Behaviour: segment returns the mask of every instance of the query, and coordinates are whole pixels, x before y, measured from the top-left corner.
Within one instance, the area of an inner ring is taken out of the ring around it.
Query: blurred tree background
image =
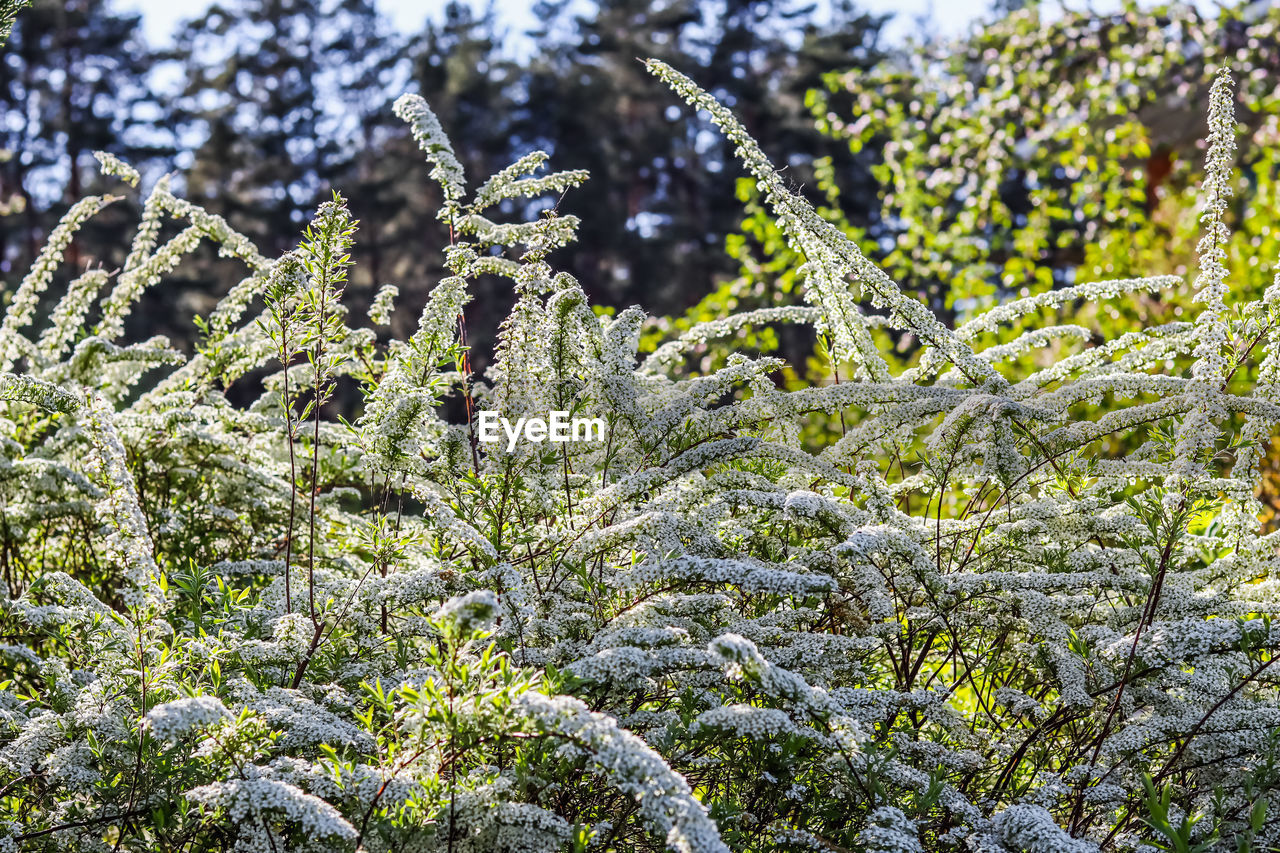
[[[645,72],[638,58],[657,56],[685,69],[742,113],[749,128],[798,184],[810,183],[815,156],[837,158],[851,187],[846,217],[861,222],[875,206],[869,161],[815,128],[804,102],[828,71],[871,67],[886,56],[879,39],[883,21],[841,0],[819,15],[815,4],[790,0],[547,0],[535,6],[536,31],[519,35],[527,49],[517,56],[499,4],[450,3],[418,33],[394,33],[369,0],[220,0],[183,25],[171,46],[147,45],[139,16],[120,12],[110,0],[37,0],[18,20],[0,71],[0,147],[16,154],[0,166],[0,198],[18,197],[17,205],[0,219],[0,267],[8,284],[15,283],[58,218],[84,193],[106,191],[90,152],[104,148],[137,165],[149,181],[176,169],[175,187],[245,232],[269,255],[287,250],[331,186],[341,189],[361,223],[356,245],[359,275],[350,292],[357,307],[385,281],[401,287],[400,322],[410,324],[442,266],[438,247],[448,242],[432,216],[438,201],[421,173],[421,155],[389,108],[396,96],[410,90],[425,95],[454,139],[470,176],[488,175],[536,147],[546,149],[556,168],[587,168],[594,177],[586,189],[564,198],[560,210],[582,217],[581,241],[558,259],[603,306],[643,305],[656,313],[682,313],[735,270],[723,244],[741,222],[731,150]],[[208,308],[233,272],[211,253],[183,265],[177,277],[147,295],[149,327],[188,345],[196,332],[186,318]],[[77,239],[72,267],[98,263],[111,270],[123,261],[118,240],[107,239],[115,219]],[[510,297],[496,288],[474,306],[481,362],[486,329],[506,314]]]
[[[148,182],[176,170],[175,187],[226,218],[272,255],[292,247],[315,205],[338,187],[361,222],[351,303],[360,311],[381,283],[395,283],[403,293],[396,332],[405,333],[442,268],[438,248],[449,241],[432,216],[438,200],[421,174],[419,153],[389,105],[402,91],[419,91],[437,111],[471,176],[489,174],[536,147],[548,150],[555,168],[587,168],[594,179],[562,200],[559,210],[582,217],[580,241],[556,258],[605,309],[637,303],[676,328],[739,309],[799,299],[798,260],[783,246],[721,139],[646,74],[636,58],[656,56],[687,72],[734,109],[786,176],[905,286],[957,324],[978,306],[1075,282],[1156,273],[1194,274],[1196,198],[1208,81],[1218,63],[1230,62],[1241,82],[1241,176],[1234,203],[1233,285],[1255,294],[1270,282],[1280,243],[1275,154],[1280,128],[1280,9],[1265,1],[1206,6],[1126,4],[1117,11],[1066,13],[1034,3],[997,1],[965,39],[891,43],[884,18],[840,0],[636,0],[540,0],[531,32],[513,34],[499,4],[448,3],[419,33],[395,32],[370,0],[220,0],[183,24],[171,46],[148,45],[139,18],[104,0],[38,0],[18,17],[0,72],[0,148],[14,155],[0,163],[0,267],[10,291],[56,220],[81,194],[106,191],[90,152],[104,147],[141,167]],[[147,294],[145,336],[159,331],[190,347],[198,335],[190,321],[231,285],[231,268],[209,251]],[[1127,312],[1098,317],[1091,306],[1073,305],[1058,322],[1151,326],[1188,319],[1193,306],[1179,295],[1135,298]],[[695,359],[718,358],[731,349],[779,349],[802,370],[815,342],[788,329],[755,329]],[[121,265],[123,249],[110,233],[119,223],[107,214],[75,241],[72,267]],[[478,363],[512,297],[495,282],[467,311]],[[810,361],[809,380],[841,368]],[[905,363],[912,358],[912,341],[896,340]]]

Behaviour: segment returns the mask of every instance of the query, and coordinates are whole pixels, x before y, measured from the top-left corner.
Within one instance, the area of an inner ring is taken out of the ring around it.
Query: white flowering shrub
[[[0,851],[753,851],[917,851],[1262,850],[1279,842],[1280,698],[1270,666],[1280,640],[1277,535],[1258,532],[1258,462],[1280,415],[1280,283],[1258,303],[1233,303],[1223,268],[1234,126],[1231,80],[1224,71],[1213,89],[1197,318],[1104,341],[1068,322],[1002,338],[1003,323],[1183,285],[1171,277],[1091,283],[1011,302],[954,329],[943,325],[790,191],[727,110],[666,65],[650,69],[713,119],[733,142],[804,263],[807,305],[773,307],[699,326],[641,357],[639,308],[602,318],[550,255],[573,238],[577,220],[548,211],[523,222],[529,201],[573,190],[585,173],[539,174],[547,156],[533,153],[472,190],[438,122],[421,98],[398,101],[442,191],[448,262],[408,340],[384,340],[397,291],[383,288],[364,326],[342,304],[356,224],[339,197],[322,206],[296,251],[274,260],[161,181],[150,192],[124,268],[83,272],[54,300],[47,294],[77,228],[111,198],[76,204],[11,298],[0,329],[0,575]],[[207,318],[197,353],[121,338],[130,309],[205,240],[244,265],[245,275]],[[776,359],[737,354],[705,376],[687,369],[700,347],[747,324],[810,323],[846,374],[838,384],[781,391]],[[485,374],[472,373],[461,321],[476,277],[509,278],[516,299]],[[565,412],[606,421],[601,441],[480,441],[477,413],[496,410],[512,422]],[[907,333],[921,350],[912,368],[894,372],[867,331],[877,324]],[[330,401],[341,388],[362,390],[359,416],[342,420]],[[812,417],[840,426],[826,443],[801,426]],[[107,156],[103,169],[133,184],[138,173]],[[1020,369],[1038,351],[1047,367]]]

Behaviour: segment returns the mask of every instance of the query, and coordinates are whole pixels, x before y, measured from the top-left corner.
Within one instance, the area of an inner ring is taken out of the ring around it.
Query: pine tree
[[[41,241],[69,205],[90,191],[98,167],[90,152],[99,149],[111,150],[139,163],[163,154],[170,148],[161,124],[151,122],[156,113],[145,78],[151,66],[150,52],[142,40],[138,14],[119,14],[108,0],[40,0],[18,17],[0,64],[0,107],[7,118],[0,126],[0,147],[13,155],[0,165],[0,198],[21,200],[0,221],[0,259],[6,272],[24,269],[31,261]],[[95,241],[96,229],[88,229],[72,248],[72,260],[90,259],[110,261],[111,251]]]
[[[178,119],[202,138],[187,178],[189,193],[270,249],[279,252],[292,243],[310,211],[352,159],[361,142],[360,116],[384,106],[381,100],[352,111],[358,94],[382,61],[379,39],[383,38],[376,11],[369,0],[236,0],[228,4],[215,4],[204,15],[187,23],[178,38],[177,54],[188,57]]]
[[[636,57],[654,56],[687,66],[690,33],[702,21],[698,3],[689,0],[663,4],[647,0],[601,0],[590,15],[573,16],[573,4],[540,3],[536,15],[547,24],[538,37],[542,49],[531,61],[521,135],[547,147],[557,162],[571,162],[591,172],[593,181],[566,201],[565,211],[583,217],[581,241],[565,261],[593,297],[625,306],[642,294],[666,306],[679,301],[681,291],[703,286],[719,263],[719,246],[708,252],[704,241],[716,242],[715,225],[703,215],[706,172],[695,144],[697,129],[678,116],[675,99],[654,87]],[[695,229],[684,228],[689,220],[699,223]]]
[[[600,177],[567,201],[565,211],[583,216],[583,240],[566,263],[596,298],[621,305],[643,300],[668,312],[684,310],[706,292],[708,283],[734,269],[723,250],[726,235],[736,231],[741,212],[734,200],[733,149],[707,130],[707,124],[678,110],[666,94],[655,90],[636,57],[658,57],[710,81],[712,92],[734,106],[767,152],[786,165],[795,186],[809,182],[813,152],[852,162],[842,147],[821,141],[804,106],[804,91],[819,82],[822,71],[870,66],[879,56],[875,40],[883,20],[855,14],[847,3],[838,4],[829,23],[819,27],[814,6],[781,0],[723,0],[713,3],[600,0],[590,15],[573,15],[578,6],[562,2],[541,3],[536,14],[546,25],[536,36],[541,48],[531,61],[521,135]],[[847,200],[869,208],[871,187],[863,178]]]

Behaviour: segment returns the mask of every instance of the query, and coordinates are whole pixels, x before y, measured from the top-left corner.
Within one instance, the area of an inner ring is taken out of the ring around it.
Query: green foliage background
[[[1127,3],[1117,13],[1043,13],[1032,3],[954,43],[929,44],[897,55],[871,69],[830,72],[805,101],[822,133],[846,143],[855,156],[870,154],[879,191],[874,221],[862,225],[844,215],[843,177],[829,158],[815,161],[814,177],[822,214],[855,239],[894,279],[955,325],[1003,301],[1081,282],[1171,273],[1186,280],[1184,289],[1104,306],[1078,303],[1028,316],[985,342],[999,344],[1039,325],[1080,323],[1099,339],[1194,317],[1191,285],[1200,230],[1197,189],[1203,177],[1203,106],[1214,70],[1225,63],[1239,74],[1242,134],[1227,248],[1233,290],[1255,299],[1272,283],[1280,253],[1280,147],[1280,93],[1272,81],[1280,63],[1280,7],[1250,3],[1206,12],[1188,6]],[[740,270],[673,326],[682,329],[727,311],[758,308],[796,292],[798,262],[759,200],[753,182],[743,178],[736,189],[750,214],[726,245]],[[784,352],[797,363],[811,341],[778,339],[783,330],[744,330],[733,344]],[[839,371],[824,358],[819,353],[794,381],[834,381]],[[1067,339],[1029,355],[1022,365],[1051,363],[1076,349]],[[881,343],[910,364],[916,345],[899,336]],[[1265,500],[1274,512],[1278,491],[1270,473]],[[720,350],[700,362],[709,367],[730,350]]]

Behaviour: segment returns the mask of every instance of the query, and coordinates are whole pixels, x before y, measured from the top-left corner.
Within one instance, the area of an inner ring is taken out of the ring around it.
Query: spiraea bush
[[[151,191],[124,267],[82,272],[57,300],[47,294],[77,228],[112,199],[76,204],[11,298],[0,329],[3,409],[0,478],[0,660],[0,851],[699,851],[911,851],[1264,850],[1280,842],[1280,695],[1275,684],[1277,535],[1258,532],[1258,459],[1280,415],[1280,283],[1257,302],[1234,304],[1223,265],[1234,132],[1232,83],[1224,71],[1213,90],[1197,318],[1103,340],[1069,322],[1002,336],[1001,328],[1036,312],[1186,286],[1170,276],[1083,284],[1007,303],[954,329],[943,325],[792,192],[729,113],[675,70],[654,62],[650,70],[714,120],[733,142],[803,264],[806,304],[771,307],[692,328],[641,357],[639,308],[603,318],[552,260],[578,222],[539,205],[587,179],[580,171],[540,175],[547,156],[532,153],[472,190],[429,106],[409,95],[396,104],[428,159],[454,242],[411,338],[383,343],[397,292],[385,287],[363,326],[342,305],[356,224],[339,197],[321,207],[296,251],[274,260],[161,181]],[[121,337],[130,309],[205,240],[244,264],[245,275],[206,319],[195,354]],[[737,353],[709,374],[692,370],[699,350],[745,326],[811,324],[836,363],[838,383],[784,391],[776,359]],[[484,376],[471,373],[462,322],[473,280],[485,274],[509,278],[516,299]],[[562,412],[606,421],[599,442],[478,441],[481,410],[515,421]],[[921,355],[908,370],[890,368],[868,331],[879,325],[910,335]],[[344,421],[330,401],[340,388],[363,389],[359,415]],[[104,170],[136,185],[131,167],[104,154]],[[1030,351],[1054,356],[1034,372],[1018,368]],[[809,418],[830,424],[829,441],[815,441]]]

